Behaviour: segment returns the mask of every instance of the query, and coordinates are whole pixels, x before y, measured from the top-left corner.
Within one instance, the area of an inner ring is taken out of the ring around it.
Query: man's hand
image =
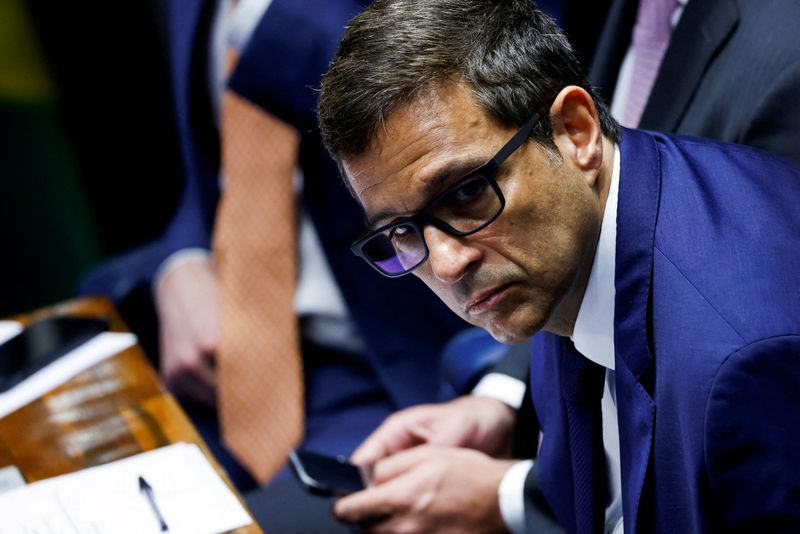
[[[368,465],[403,450],[422,444],[472,448],[494,457],[510,457],[513,430],[516,414],[512,408],[496,399],[478,396],[465,396],[446,403],[422,405],[399,411],[391,416],[362,443],[352,456],[352,461],[357,464]]]
[[[499,508],[498,487],[503,476],[514,461],[493,459],[482,453],[471,449],[428,446],[418,446],[375,463],[372,483],[367,489],[340,499],[334,507],[334,514],[342,520],[360,524],[365,533],[406,533],[505,532],[506,528]]]
[[[175,267],[158,280],[156,287],[156,304],[158,312],[160,329],[161,375],[167,385],[175,394],[187,397],[210,406],[216,405],[216,379],[215,356],[218,342],[219,322],[218,282],[210,261],[191,261]]]

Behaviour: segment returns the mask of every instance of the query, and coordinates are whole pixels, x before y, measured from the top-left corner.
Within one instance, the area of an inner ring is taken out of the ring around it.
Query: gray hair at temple
[[[530,0],[378,0],[351,21],[323,82],[317,110],[324,144],[337,162],[365,152],[388,116],[396,107],[406,104],[447,83],[463,81],[471,88],[478,103],[490,114],[506,124],[520,126],[541,109],[566,85],[578,85],[593,96],[604,135],[616,142],[620,136],[620,129],[607,107],[594,93],[567,39],[552,20],[536,8]],[[556,154],[550,121],[540,121],[532,135],[533,139]]]

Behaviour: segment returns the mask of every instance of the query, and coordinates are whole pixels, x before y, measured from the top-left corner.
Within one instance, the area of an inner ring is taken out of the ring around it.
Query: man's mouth
[[[473,316],[486,312],[496,305],[505,295],[512,283],[507,283],[502,285],[486,290],[480,292],[468,302],[465,308],[468,315]]]

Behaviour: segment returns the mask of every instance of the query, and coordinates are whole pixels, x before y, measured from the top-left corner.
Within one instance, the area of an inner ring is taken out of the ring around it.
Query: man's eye
[[[467,181],[450,194],[451,201],[461,204],[467,203],[480,197],[487,188],[487,183],[482,177],[477,177]]]

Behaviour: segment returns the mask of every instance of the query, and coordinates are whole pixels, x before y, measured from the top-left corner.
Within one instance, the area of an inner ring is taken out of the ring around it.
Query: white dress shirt
[[[621,534],[623,530],[623,520],[619,440],[614,380],[614,320],[616,231],[619,173],[619,149],[615,145],[613,169],[597,247],[585,293],[583,297],[571,338],[578,352],[592,361],[606,368],[606,381],[602,402],[602,416],[603,438],[609,480],[610,498],[606,508],[605,533],[610,534]],[[498,498],[502,516],[509,530],[514,534],[525,533],[525,514],[524,483],[534,460],[525,460],[514,465],[506,472],[498,488]],[[508,376],[491,373],[482,379],[473,391],[473,395],[481,395],[499,399],[516,410],[521,406],[525,389],[524,383]]]

